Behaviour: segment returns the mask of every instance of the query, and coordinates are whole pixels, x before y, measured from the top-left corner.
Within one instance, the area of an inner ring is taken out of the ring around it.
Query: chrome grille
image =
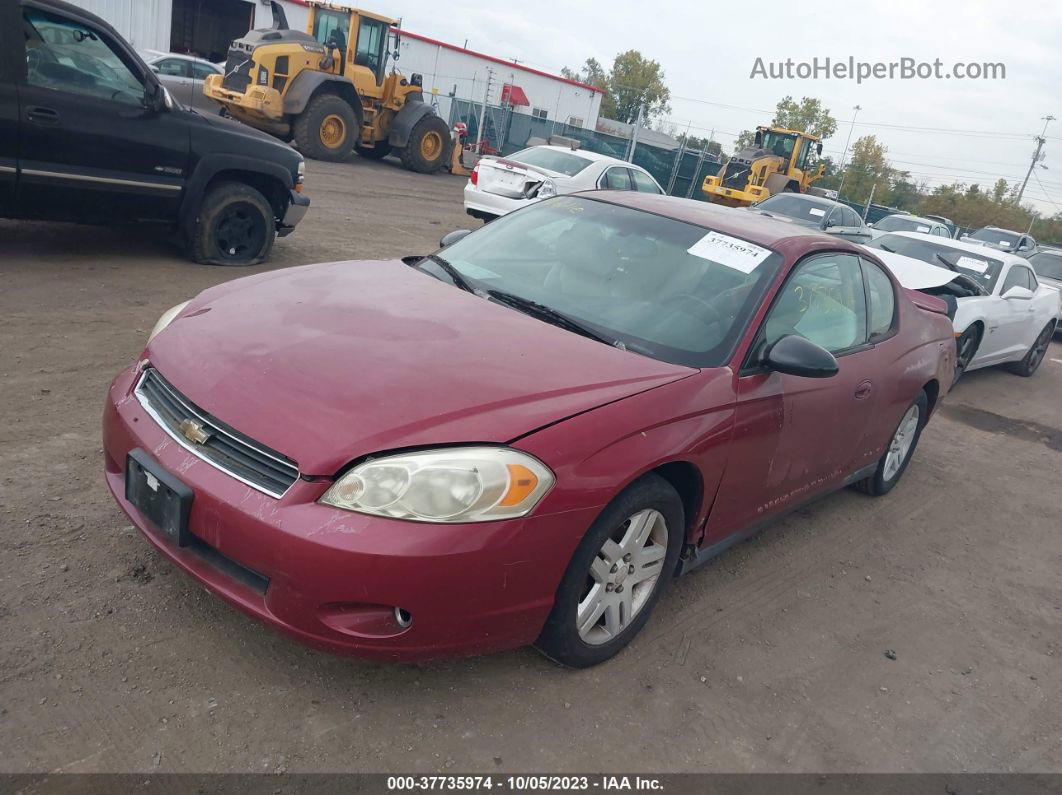
[[[135,390],[135,395],[142,406],[170,436],[191,452],[240,481],[273,497],[280,497],[300,477],[297,465],[289,459],[241,434],[197,407],[185,398],[154,369],[149,367],[144,372]],[[200,441],[191,441],[186,430]]]

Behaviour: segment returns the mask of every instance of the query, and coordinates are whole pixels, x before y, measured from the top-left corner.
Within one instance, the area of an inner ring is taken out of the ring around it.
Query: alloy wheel
[[[244,202],[238,202],[227,206],[217,220],[214,231],[215,243],[221,257],[232,260],[241,260],[253,257],[259,252],[264,244],[265,224],[260,212],[254,205]]]
[[[901,421],[889,445],[883,473],[884,480],[889,481],[898,473],[911,451],[919,425],[920,417],[919,405],[915,404],[910,407]]]
[[[656,509],[645,509],[629,516],[604,543],[591,564],[584,591],[577,608],[576,619],[579,636],[586,644],[597,645],[609,642],[622,634],[649,599],[658,583],[667,551],[668,529],[664,516]]]
[[[1029,367],[1029,371],[1033,372],[1038,368],[1046,354],[1049,347],[1054,331],[1049,325],[1041,334],[1034,343],[1033,349],[1030,353]]]

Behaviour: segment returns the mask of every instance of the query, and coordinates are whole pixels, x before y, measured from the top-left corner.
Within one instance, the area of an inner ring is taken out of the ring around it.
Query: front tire
[[[952,386],[960,380],[975,355],[981,340],[981,326],[977,322],[966,329],[960,336],[956,344],[956,359],[954,376]]]
[[[260,191],[246,184],[235,182],[222,182],[211,188],[204,198],[189,235],[189,255],[195,261],[204,264],[238,266],[254,265],[263,262],[270,252],[276,235],[276,221],[273,209]]]
[[[608,505],[591,526],[576,550],[558,589],[554,606],[535,646],[548,657],[564,665],[579,668],[592,666],[611,658],[627,645],[646,623],[654,606],[673,578],[685,533],[685,519],[682,501],[673,487],[661,477],[650,474],[631,484]]]
[[[356,114],[350,104],[336,94],[321,94],[311,99],[304,111],[296,119],[293,125],[294,140],[300,151],[306,156],[314,159],[334,162],[345,159],[353,149],[359,133]]]
[[[1007,369],[1023,377],[1031,377],[1037,370],[1045,357],[1055,331],[1055,321],[1052,321],[1042,330],[1025,356],[1022,360],[1008,364]]]
[[[402,162],[407,169],[421,173],[436,173],[448,164],[451,148],[450,130],[446,122],[438,116],[427,114],[416,123],[411,131],[406,145],[401,153]]]
[[[875,473],[869,477],[854,484],[857,489],[872,496],[883,496],[893,489],[904,473],[912,457],[923,429],[928,419],[928,396],[922,390],[905,412],[877,466]]]

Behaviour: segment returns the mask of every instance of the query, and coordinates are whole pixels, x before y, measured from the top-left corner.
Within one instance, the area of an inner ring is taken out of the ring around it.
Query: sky
[[[402,18],[404,29],[490,54],[556,74],[564,66],[578,68],[591,55],[608,68],[616,54],[633,48],[662,65],[672,97],[668,120],[678,129],[703,138],[712,131],[728,152],[738,131],[769,123],[775,106],[784,95],[818,97],[839,121],[837,133],[824,143],[824,153],[840,162],[848,139],[873,134],[886,145],[892,165],[933,186],[957,181],[989,189],[999,177],[1018,183],[1025,177],[1045,115],[1060,117],[1047,127],[1046,158],[1030,179],[1024,199],[1045,216],[1062,212],[1062,5],[1056,0],[914,2],[910,0],[829,4],[767,0],[740,3],[613,0],[609,3],[573,1],[563,4],[410,0],[362,0],[361,6]],[[814,58],[873,62],[942,60],[946,72],[956,63],[1004,63],[1006,79],[872,79],[865,81],[826,79],[771,80],[751,77],[755,62],[808,61]]]

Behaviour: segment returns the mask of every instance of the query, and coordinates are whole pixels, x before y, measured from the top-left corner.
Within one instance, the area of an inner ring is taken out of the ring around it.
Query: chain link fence
[[[485,112],[481,104],[454,98],[450,106],[450,126],[462,121],[467,127],[469,142],[477,140],[481,113],[483,117],[482,153],[505,156],[526,148],[530,139],[546,139],[555,135],[577,140],[581,149],[627,160],[631,144],[629,139],[515,112],[512,108],[487,105]],[[672,195],[704,200],[700,187],[705,177],[716,174],[721,166],[704,152],[689,150],[682,147],[670,149],[639,141],[635,149],[633,162],[647,171]]]

